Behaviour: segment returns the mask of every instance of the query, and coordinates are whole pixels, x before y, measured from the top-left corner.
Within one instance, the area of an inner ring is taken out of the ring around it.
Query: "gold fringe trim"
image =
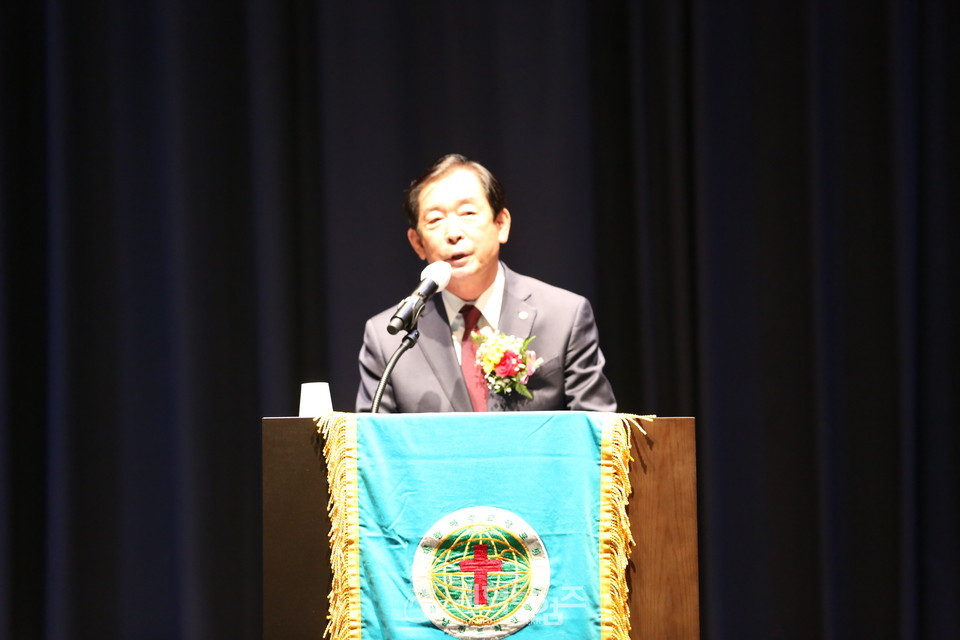
[[[600,577],[601,640],[629,640],[630,624],[626,571],[631,547],[634,543],[627,514],[627,505],[632,490],[628,471],[631,460],[631,428],[635,427],[645,433],[639,423],[640,420],[651,420],[654,416],[638,416],[622,414],[609,414],[601,426],[600,547],[599,551]]]
[[[361,640],[361,603],[359,553],[359,519],[356,420],[356,415],[336,412],[319,418],[317,422],[318,430],[325,439],[323,452],[326,460],[330,498],[327,506],[331,524],[329,539],[331,550],[332,582],[329,597],[328,623],[323,637],[330,636],[331,640]]]

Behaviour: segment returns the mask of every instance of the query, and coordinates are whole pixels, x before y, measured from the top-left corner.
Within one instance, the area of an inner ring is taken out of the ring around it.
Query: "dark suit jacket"
[[[514,394],[503,396],[491,393],[487,402],[489,411],[534,411],[563,410],[616,411],[616,404],[612,389],[602,370],[605,360],[599,347],[597,329],[591,305],[584,297],[513,272],[504,265],[505,285],[499,328],[503,333],[520,337],[536,336],[529,346],[544,360],[527,385],[533,396],[532,400]],[[417,344],[400,358],[381,399],[380,412],[391,413],[473,411],[452,343],[449,324],[440,295],[436,295],[426,305],[418,324],[421,335]],[[356,406],[358,412],[370,412],[378,382],[389,359],[400,344],[404,334],[389,335],[386,327],[396,308],[392,307],[368,320],[359,359],[361,379]]]

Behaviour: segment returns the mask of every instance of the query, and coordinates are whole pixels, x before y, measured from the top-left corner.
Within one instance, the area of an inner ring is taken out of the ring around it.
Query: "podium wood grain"
[[[699,638],[699,601],[695,425],[694,418],[656,418],[642,423],[647,436],[635,429],[632,434],[631,484],[633,493],[627,510],[635,543],[628,567],[628,578],[631,624],[631,639],[692,640]]]

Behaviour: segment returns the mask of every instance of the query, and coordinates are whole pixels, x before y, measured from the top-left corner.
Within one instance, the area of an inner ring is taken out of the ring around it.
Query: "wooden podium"
[[[657,418],[641,421],[646,435],[635,429],[632,434],[631,497],[628,509],[635,544],[630,557],[627,577],[630,593],[631,639],[688,640],[699,639],[699,607],[695,427],[693,418]],[[315,640],[322,637],[326,624],[327,600],[331,582],[327,483],[322,440],[311,418],[263,418],[262,425],[263,531],[263,640]]]

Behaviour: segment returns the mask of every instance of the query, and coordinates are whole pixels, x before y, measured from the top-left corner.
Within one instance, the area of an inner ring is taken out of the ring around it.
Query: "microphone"
[[[402,300],[389,322],[387,329],[388,333],[395,334],[402,330],[409,330],[415,327],[424,306],[431,296],[446,288],[450,280],[452,268],[446,261],[436,261],[426,266],[421,273],[421,281],[418,287],[407,297]]]

